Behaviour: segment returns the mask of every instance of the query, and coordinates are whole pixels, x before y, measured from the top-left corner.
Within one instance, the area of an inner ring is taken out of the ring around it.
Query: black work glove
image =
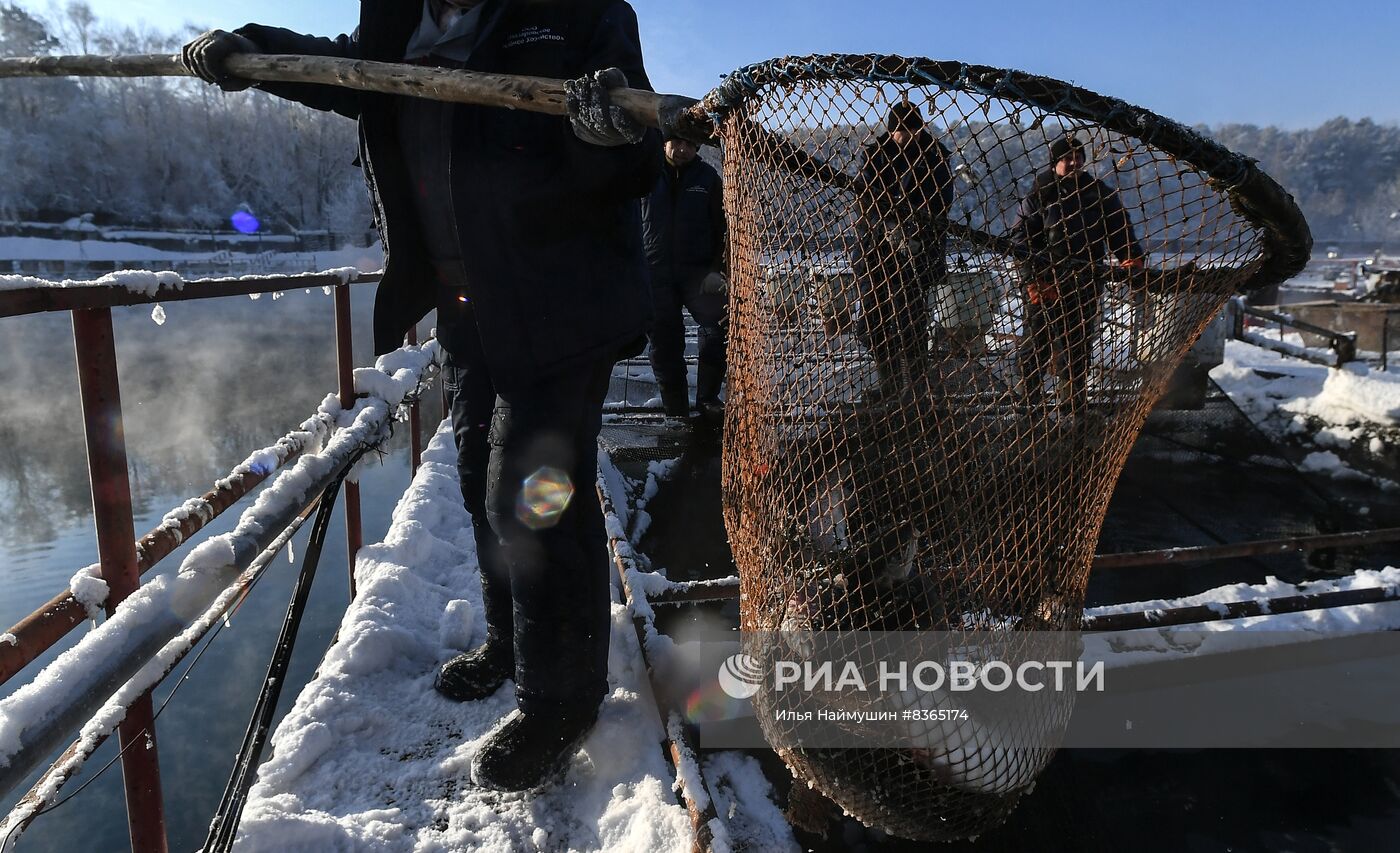
[[[254,81],[230,76],[225,69],[225,62],[230,55],[237,53],[260,53],[257,45],[247,37],[214,28],[202,34],[183,46],[181,57],[182,64],[195,76],[208,83],[218,85],[222,90],[231,92],[244,90],[252,86]]]
[[[645,136],[645,128],[622,109],[612,104],[608,90],[627,86],[625,73],[617,68],[608,68],[565,83],[566,104],[571,125],[575,136],[585,142],[599,146],[610,147],[637,143]]]
[[[727,278],[722,272],[716,271],[712,271],[705,276],[701,283],[701,293],[707,295],[723,294],[727,292],[728,284]]]

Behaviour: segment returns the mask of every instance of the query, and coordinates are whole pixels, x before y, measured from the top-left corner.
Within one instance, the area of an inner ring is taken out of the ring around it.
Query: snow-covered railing
[[[240,518],[235,530],[200,543],[185,559],[176,575],[157,577],[121,603],[109,619],[38,674],[33,681],[0,702],[0,797],[5,795],[27,777],[73,730],[83,726],[77,751],[65,754],[64,778],[76,772],[82,761],[122,720],[129,706],[157,684],[196,640],[191,625],[208,621],[209,611],[248,567],[255,563],[312,502],[367,451],[381,445],[389,436],[391,425],[424,382],[440,353],[435,340],[420,346],[408,346],[379,359],[375,369],[355,371],[355,388],[362,395],[347,411],[334,395],[328,396],[317,413],[333,419],[337,426],[319,452],[305,454],[267,486]]]
[[[374,283],[380,280],[380,273],[364,273],[349,267],[319,272],[285,275],[233,277],[186,280],[176,273],[128,270],[114,272],[92,280],[68,280],[55,282],[29,276],[15,275],[0,275],[0,318],[53,311],[76,310],[245,295],[272,293],[299,288],[329,288],[352,284]]]
[[[718,815],[703,776],[688,732],[679,715],[663,698],[665,692],[656,680],[657,673],[651,650],[656,646],[657,633],[643,588],[646,578],[658,577],[639,568],[636,551],[626,533],[628,508],[614,500],[614,491],[626,498],[621,475],[606,452],[600,450],[597,488],[608,536],[608,546],[620,579],[625,603],[632,614],[639,650],[646,665],[658,716],[667,733],[664,747],[677,773],[676,788],[684,802],[695,833],[694,850],[700,853],[730,849],[726,827]]]
[[[72,599],[55,599],[60,618],[46,620],[43,608],[27,619],[36,622],[20,634],[6,632],[0,636],[0,668],[22,667],[52,646],[77,623],[73,618],[65,626],[63,614],[74,615],[70,601],[88,599],[94,610],[103,601],[109,615],[140,587],[142,566],[135,544],[111,307],[155,303],[158,314],[161,302],[271,293],[298,288],[320,287],[333,296],[340,407],[352,408],[357,391],[353,371],[349,285],[377,281],[379,276],[345,268],[316,273],[187,281],[173,272],[122,270],[91,281],[50,281],[24,276],[0,276],[0,318],[50,311],[71,312],[100,567],[96,575],[86,570],[74,576]],[[121,726],[123,776],[127,795],[131,842],[134,849],[165,849],[166,843],[157,751],[153,740],[154,720],[148,693],[132,703]],[[352,482],[344,486],[346,540],[352,561],[361,541],[358,486]],[[201,526],[193,523],[205,508],[186,507],[191,510],[179,523],[179,539]],[[415,468],[419,454],[417,403],[409,407]],[[145,749],[130,749],[136,738],[146,738]],[[176,529],[165,531],[166,539],[175,538]]]
[[[1357,359],[1356,333],[1342,333],[1300,320],[1288,314],[1269,311],[1245,305],[1242,300],[1235,300],[1233,337],[1256,346],[1331,367],[1337,367]],[[1325,354],[1246,330],[1244,324],[1245,315],[1278,324],[1281,330],[1285,325],[1321,337],[1329,342],[1331,353]]]
[[[335,425],[334,417],[324,412],[319,412],[273,444],[256,451],[201,497],[188,500],[165,515],[159,524],[136,542],[137,569],[143,575],[188,539],[248,494],[278,470],[307,452],[319,452]],[[106,604],[109,589],[100,576],[100,564],[80,570],[69,587],[4,633],[12,641],[0,644],[0,685],[8,680]]]

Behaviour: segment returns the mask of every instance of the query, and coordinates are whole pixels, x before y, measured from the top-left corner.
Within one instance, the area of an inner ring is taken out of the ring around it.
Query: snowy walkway
[[[693,838],[687,814],[671,791],[673,777],[659,746],[663,737],[647,689],[633,629],[624,607],[615,604],[609,694],[598,725],[569,767],[564,783],[535,796],[493,794],[471,787],[468,765],[483,737],[512,704],[510,686],[481,703],[457,704],[437,696],[431,684],[439,663],[484,639],[476,561],[468,517],[461,504],[450,431],[440,431],[425,452],[423,466],[396,509],[385,542],[362,549],[357,564],[358,595],[341,624],[338,643],[327,653],[316,678],[305,687],[273,739],[274,757],[262,767],[243,818],[239,850],[518,850],[686,851]]]

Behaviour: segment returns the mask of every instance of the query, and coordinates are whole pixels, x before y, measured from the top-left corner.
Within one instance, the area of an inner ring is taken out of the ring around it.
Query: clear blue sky
[[[1067,80],[1096,91],[1124,98],[1186,123],[1248,122],[1298,128],[1339,116],[1400,123],[1400,0],[1147,0],[1025,2],[1010,0],[951,3],[927,0],[632,0],[640,18],[649,71],[658,90],[700,96],[727,70],[780,55],[822,52],[889,52],[1010,67]],[[88,0],[100,19],[173,30],[187,23],[230,28],[252,20],[318,34],[335,34],[353,29],[359,10],[355,0],[246,0],[212,3],[201,0]]]

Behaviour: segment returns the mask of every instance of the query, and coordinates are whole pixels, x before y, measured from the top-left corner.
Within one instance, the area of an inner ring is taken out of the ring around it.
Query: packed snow
[[[95,620],[100,618],[109,593],[108,583],[101,578],[101,564],[92,564],[80,570],[70,579],[69,590],[76,601],[83,606],[89,618]]]
[[[432,850],[436,849],[661,851],[690,849],[692,834],[688,817],[671,792],[673,779],[659,746],[664,734],[647,695],[646,678],[627,610],[614,604],[608,694],[598,724],[569,766],[563,782],[535,795],[501,795],[472,788],[468,766],[485,733],[513,706],[511,685],[481,703],[456,704],[437,695],[431,686],[436,668],[458,650],[462,602],[470,602],[473,641],[484,639],[475,549],[468,517],[461,504],[451,432],[444,427],[425,450],[422,468],[396,508],[386,541],[361,549],[355,570],[360,593],[344,617],[337,644],[327,653],[316,679],[306,687],[273,738],[274,756],[261,770],[244,815],[239,844],[242,850],[314,850],[339,849]],[[457,611],[456,624],[444,626],[448,611]]]
[[[1381,570],[1363,570],[1342,578],[1290,584],[1269,575],[1262,584],[1230,584],[1187,597],[1133,602],[1087,608],[1084,615],[1094,617],[1106,615],[1227,603],[1373,588],[1400,587],[1400,568],[1387,567]],[[1218,621],[1187,626],[1190,630],[1219,631],[1260,630],[1328,631],[1345,629],[1356,630],[1400,630],[1400,601]]]

